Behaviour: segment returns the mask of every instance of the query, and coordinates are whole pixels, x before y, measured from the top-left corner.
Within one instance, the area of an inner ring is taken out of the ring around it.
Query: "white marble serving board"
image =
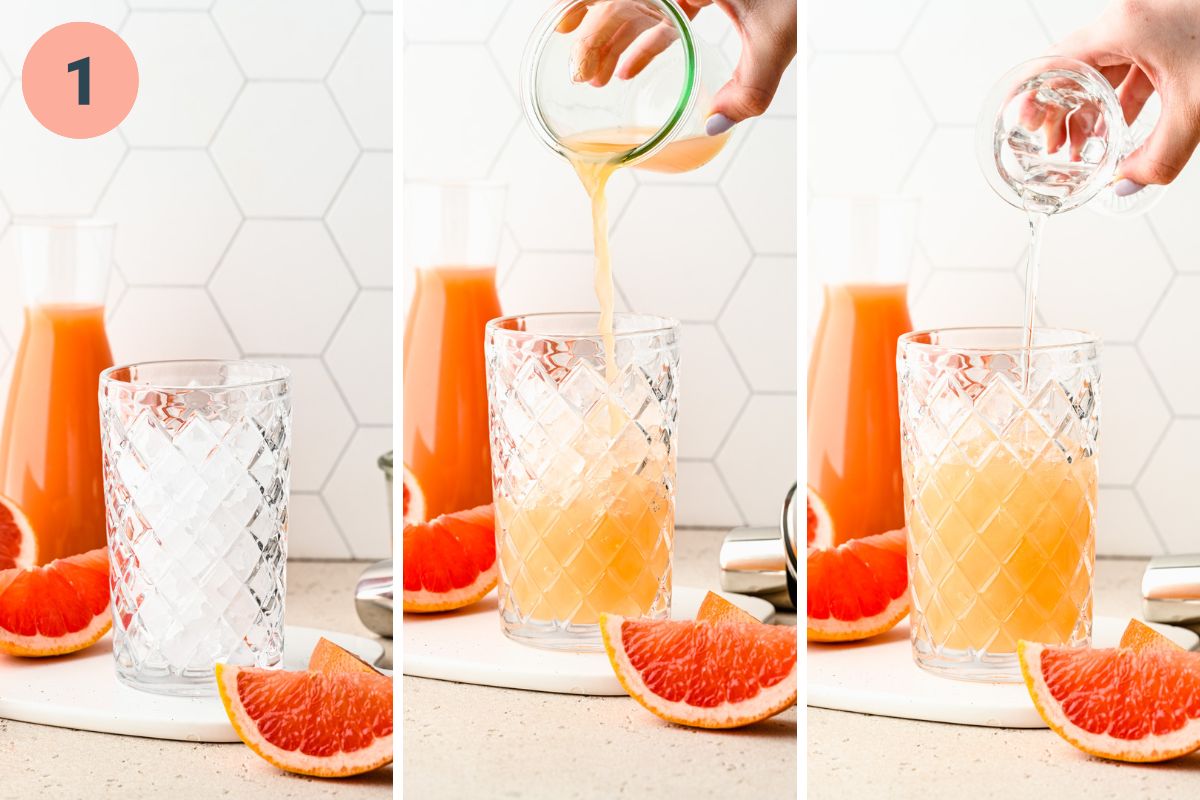
[[[198,698],[177,698],[135,690],[118,682],[113,667],[111,633],[89,648],[71,655],[42,659],[17,658],[0,654],[0,718],[105,733],[201,742],[233,742],[239,740],[217,695]],[[303,627],[285,626],[284,669],[304,669],[319,638],[327,638],[373,664],[384,652],[378,640]]]
[[[917,667],[912,658],[908,621],[882,636],[862,642],[838,645],[809,643],[807,649],[808,664],[807,701],[808,706],[911,719],[1006,728],[1040,728],[1046,726],[1034,707],[1024,684],[994,684],[966,682],[940,677]],[[1118,645],[1129,619],[1102,616],[1094,619],[1093,640],[1095,647],[1113,647]],[[1195,633],[1182,628],[1150,623],[1152,627],[1187,649],[1196,649],[1200,639]]]
[[[573,653],[559,652],[523,645],[509,639],[501,631],[496,595],[494,591],[478,603],[458,611],[438,614],[405,614],[403,624],[403,671],[405,675],[508,688],[580,695],[615,696],[625,694],[604,653]],[[672,618],[694,619],[706,591],[688,587],[674,587],[672,601]],[[764,622],[775,613],[772,604],[759,598],[721,592],[726,599]]]

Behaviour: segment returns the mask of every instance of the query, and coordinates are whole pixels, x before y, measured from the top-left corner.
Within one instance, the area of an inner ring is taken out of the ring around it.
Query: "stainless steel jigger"
[[[1154,558],[1148,564],[1142,580],[1143,616],[1150,621],[1196,628],[1200,628],[1200,554],[1163,556]]]
[[[779,526],[734,528],[726,537],[719,553],[720,585],[723,590],[762,597],[781,609],[792,610],[796,608],[798,564],[797,553],[798,510],[796,502],[797,485],[793,484],[784,500]]]

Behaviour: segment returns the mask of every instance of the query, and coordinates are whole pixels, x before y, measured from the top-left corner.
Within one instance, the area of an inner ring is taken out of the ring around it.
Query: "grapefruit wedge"
[[[498,575],[493,507],[489,505],[442,515],[428,522],[405,525],[403,535],[404,611],[422,613],[452,610],[472,604],[480,599],[496,586]]]
[[[16,567],[29,567],[37,563],[37,552],[36,539],[29,523],[20,509],[10,498],[0,495],[0,571]]]
[[[730,622],[738,622],[759,624],[759,620],[749,613],[740,608],[714,592],[708,591],[697,613],[697,620],[713,623]]]
[[[808,549],[819,548],[823,549],[830,547],[834,541],[834,532],[832,518],[823,500],[812,487],[807,486],[807,545]]]
[[[325,638],[321,636],[310,657],[308,671],[333,673],[340,672],[375,674],[380,675],[380,672],[357,656]]]
[[[108,561],[106,548],[99,548],[82,554],[56,560],[45,566],[24,568],[16,567],[0,571],[0,652],[18,656],[37,657],[60,655],[84,649],[99,640],[111,627],[109,600]]]
[[[405,526],[411,524],[425,522],[426,506],[423,492],[413,473],[412,473],[406,465],[402,467],[402,506],[403,522]]]
[[[707,728],[730,728],[743,726],[768,718],[794,705],[797,698],[797,646],[795,629],[739,619],[740,609],[735,613],[708,599],[717,596],[710,594],[705,602],[711,618],[693,621],[632,619],[602,613],[599,620],[606,653],[622,686],[636,700],[655,715],[676,724]]]
[[[807,637],[809,641],[830,642],[856,641],[884,633],[892,628],[910,612],[908,584],[905,530],[900,529],[881,534],[850,540],[834,548],[809,549],[807,559]]]
[[[1152,628],[1136,619],[1131,619],[1119,643],[1119,647],[1137,650],[1183,650],[1183,648],[1168,638]]]
[[[1050,728],[1075,747],[1094,756],[1129,762],[1158,762],[1200,750],[1200,653],[1162,647],[1099,649],[1057,647],[1020,640],[1018,651],[1024,681],[1037,710]]]
[[[383,675],[354,672],[287,671],[217,664],[215,670],[218,688],[224,708],[237,734],[255,753],[281,770],[320,777],[344,777],[364,773],[391,763],[393,756],[393,680]]]

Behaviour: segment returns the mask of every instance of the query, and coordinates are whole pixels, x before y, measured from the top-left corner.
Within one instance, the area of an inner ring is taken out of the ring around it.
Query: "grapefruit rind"
[[[498,565],[494,563],[489,569],[483,572],[468,586],[446,592],[435,592],[423,589],[419,590],[403,590],[403,610],[407,613],[427,613],[454,610],[468,606],[482,599],[498,584]]]
[[[214,668],[220,697],[227,715],[239,738],[259,756],[277,768],[290,772],[317,777],[347,777],[375,770],[393,761],[393,735],[378,737],[367,747],[350,753],[340,753],[335,756],[319,758],[280,748],[259,735],[256,725],[242,702],[237,689],[237,676],[243,667],[217,663]]]
[[[626,618],[602,613],[599,624],[606,653],[620,684],[631,697],[652,713],[670,722],[687,726],[714,729],[725,729],[745,726],[773,716],[797,703],[797,667],[795,661],[789,674],[776,684],[763,689],[751,699],[738,703],[725,702],[715,707],[696,707],[682,702],[665,700],[649,689],[627,656],[622,639],[622,624]]]
[[[48,657],[68,654],[82,650],[94,644],[110,630],[112,622],[110,609],[94,617],[84,629],[72,633],[67,637],[50,637],[42,635],[26,636],[0,631],[0,652],[20,657]]]
[[[1200,749],[1200,718],[1192,719],[1179,729],[1168,734],[1149,736],[1139,740],[1122,739],[1105,734],[1097,734],[1084,730],[1067,718],[1059,702],[1054,699],[1043,673],[1041,659],[1048,645],[1020,640],[1018,644],[1018,656],[1024,682],[1037,711],[1049,727],[1062,738],[1078,749],[1093,756],[1114,760],[1137,763],[1160,762],[1188,754]]]
[[[910,612],[911,604],[909,594],[905,594],[892,600],[882,612],[871,617],[854,620],[841,620],[831,617],[824,619],[808,618],[807,627],[807,641],[831,643],[857,641],[873,637],[889,631],[901,622]]]

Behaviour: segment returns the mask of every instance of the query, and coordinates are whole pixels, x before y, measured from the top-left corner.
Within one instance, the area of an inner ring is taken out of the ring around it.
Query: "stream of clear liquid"
[[[1031,359],[1036,315],[1036,303],[1039,272],[1040,252],[1044,226],[1049,214],[1041,211],[1027,210],[1030,232],[1030,240],[1025,273],[1025,294],[1023,318],[1022,381],[1023,389],[1028,389],[1032,363]]]

